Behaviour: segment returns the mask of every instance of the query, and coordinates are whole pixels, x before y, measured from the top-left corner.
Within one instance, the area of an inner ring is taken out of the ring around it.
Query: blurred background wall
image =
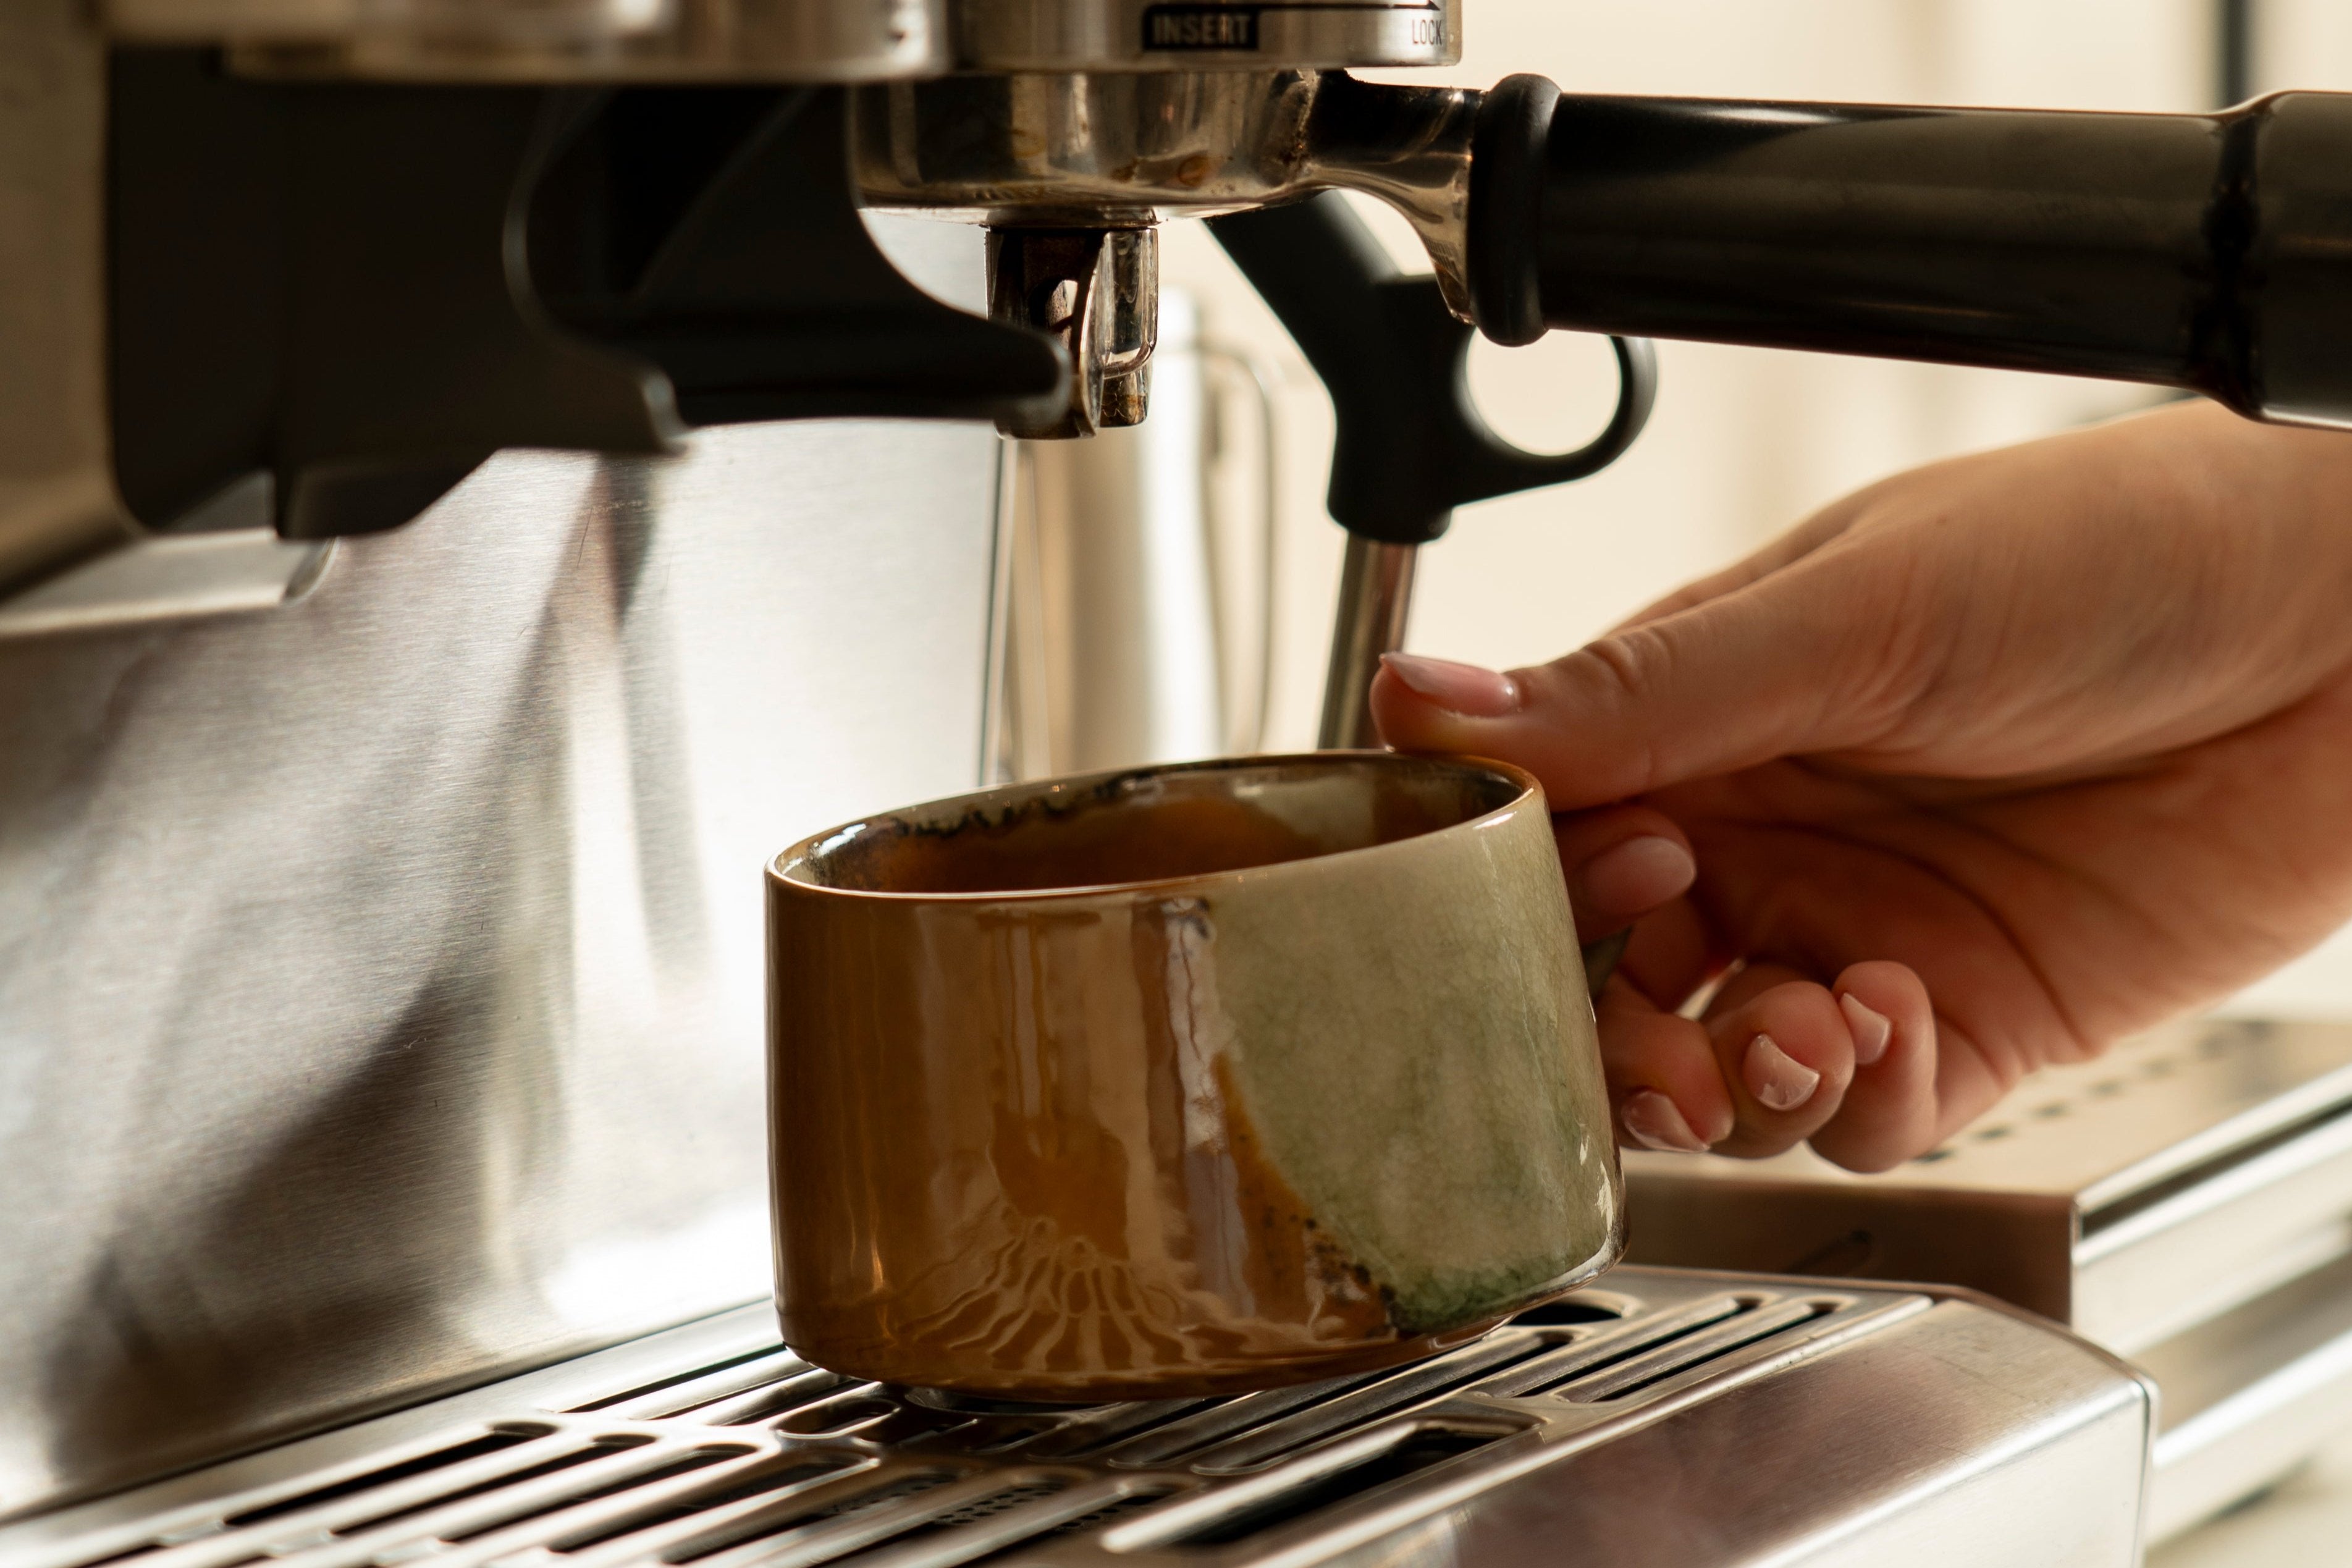
[[[1670,342],[1660,344],[1661,392],[1654,419],[1631,455],[1602,475],[1573,486],[1465,509],[1447,537],[1424,553],[1408,647],[1502,668],[1543,660],[1573,647],[1660,594],[1742,554],[1846,490],[1916,464],[2110,417],[2152,401],[2144,389],[2010,374]],[[2216,107],[2231,74],[2225,44],[2231,8],[2252,11],[2251,46],[2235,73],[2251,88],[2352,87],[2352,5],[2344,0],[1467,0],[1467,53],[1451,80],[1482,87],[1515,71],[1541,72],[1569,90],[2168,110]],[[1176,224],[1167,237],[1166,278],[1201,300],[1206,334],[1251,354],[1272,373],[1281,428],[1278,629],[1268,747],[1311,745],[1341,540],[1321,508],[1329,440],[1328,404],[1286,339],[1198,224]],[[1580,443],[1606,418],[1614,372],[1601,342],[1557,334],[1533,348],[1503,352],[1482,342],[1471,363],[1474,389],[1496,426],[1525,445],[1556,450]],[[2352,933],[2241,999],[2249,1007],[2352,1014]],[[1402,223],[1375,207],[1366,212],[1407,266],[1427,269]]]

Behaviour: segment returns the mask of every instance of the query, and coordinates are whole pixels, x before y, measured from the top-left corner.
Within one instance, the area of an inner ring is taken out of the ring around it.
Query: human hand
[[[1394,655],[1371,692],[1382,735],[1399,749],[1483,754],[1528,766],[1549,795],[1582,937],[1634,924],[1632,944],[1600,1003],[1603,1055],[1622,1129],[1641,1143],[1761,1156],[1802,1141],[1855,1170],[1884,1169],[1936,1145],[2038,1066],[2090,1056],[2124,1033],[2231,994],[2352,917],[2352,437],[2256,426],[2200,405],[2175,408],[1901,475],[1842,500],[1740,564],[1682,591],[1580,651],[1511,674]],[[1696,1020],[1675,1011],[1729,971]]]

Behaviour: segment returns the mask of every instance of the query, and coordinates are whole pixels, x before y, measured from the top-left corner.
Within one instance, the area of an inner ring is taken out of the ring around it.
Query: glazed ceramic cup
[[[769,867],[771,1099],[779,1308],[785,1342],[814,1363],[859,1377],[1034,1399],[1140,1398],[1276,1384],[1380,1366],[1467,1337],[1603,1269],[1621,1247],[1621,1193],[1593,1023],[1544,797],[1530,775],[1496,763],[1326,752],[1146,769],[1000,789],[880,816],[812,837]]]

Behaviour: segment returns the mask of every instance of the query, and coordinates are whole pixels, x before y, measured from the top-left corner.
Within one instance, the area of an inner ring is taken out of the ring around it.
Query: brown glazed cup
[[[1465,1338],[1607,1268],[1622,1246],[1621,1190],[1592,1017],[1545,801],[1532,776],[1497,763],[1338,752],[1159,767],[1003,788],[880,816],[812,837],[769,867],[771,1103],[779,1312],[785,1342],[814,1363],[864,1378],[1032,1399],[1144,1398],[1277,1384],[1377,1367]]]

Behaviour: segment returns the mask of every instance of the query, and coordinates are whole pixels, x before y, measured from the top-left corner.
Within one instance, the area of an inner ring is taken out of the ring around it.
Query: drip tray
[[[1414,1559],[1512,1563],[1571,1540],[1583,1564],[1862,1563],[1900,1548],[1907,1568],[1949,1563],[2134,1563],[2151,1400],[2145,1382],[2110,1356],[2021,1314],[1959,1293],[1626,1268],[1598,1288],[1530,1312],[1478,1342],[1399,1369],[1238,1396],[1088,1405],[1032,1405],[866,1384],[809,1365],[778,1345],[765,1309],[735,1312],[489,1387],[0,1530],[0,1561],[15,1568],[602,1568],[656,1563],[715,1568],[940,1568],[965,1563],[1191,1565]]]

